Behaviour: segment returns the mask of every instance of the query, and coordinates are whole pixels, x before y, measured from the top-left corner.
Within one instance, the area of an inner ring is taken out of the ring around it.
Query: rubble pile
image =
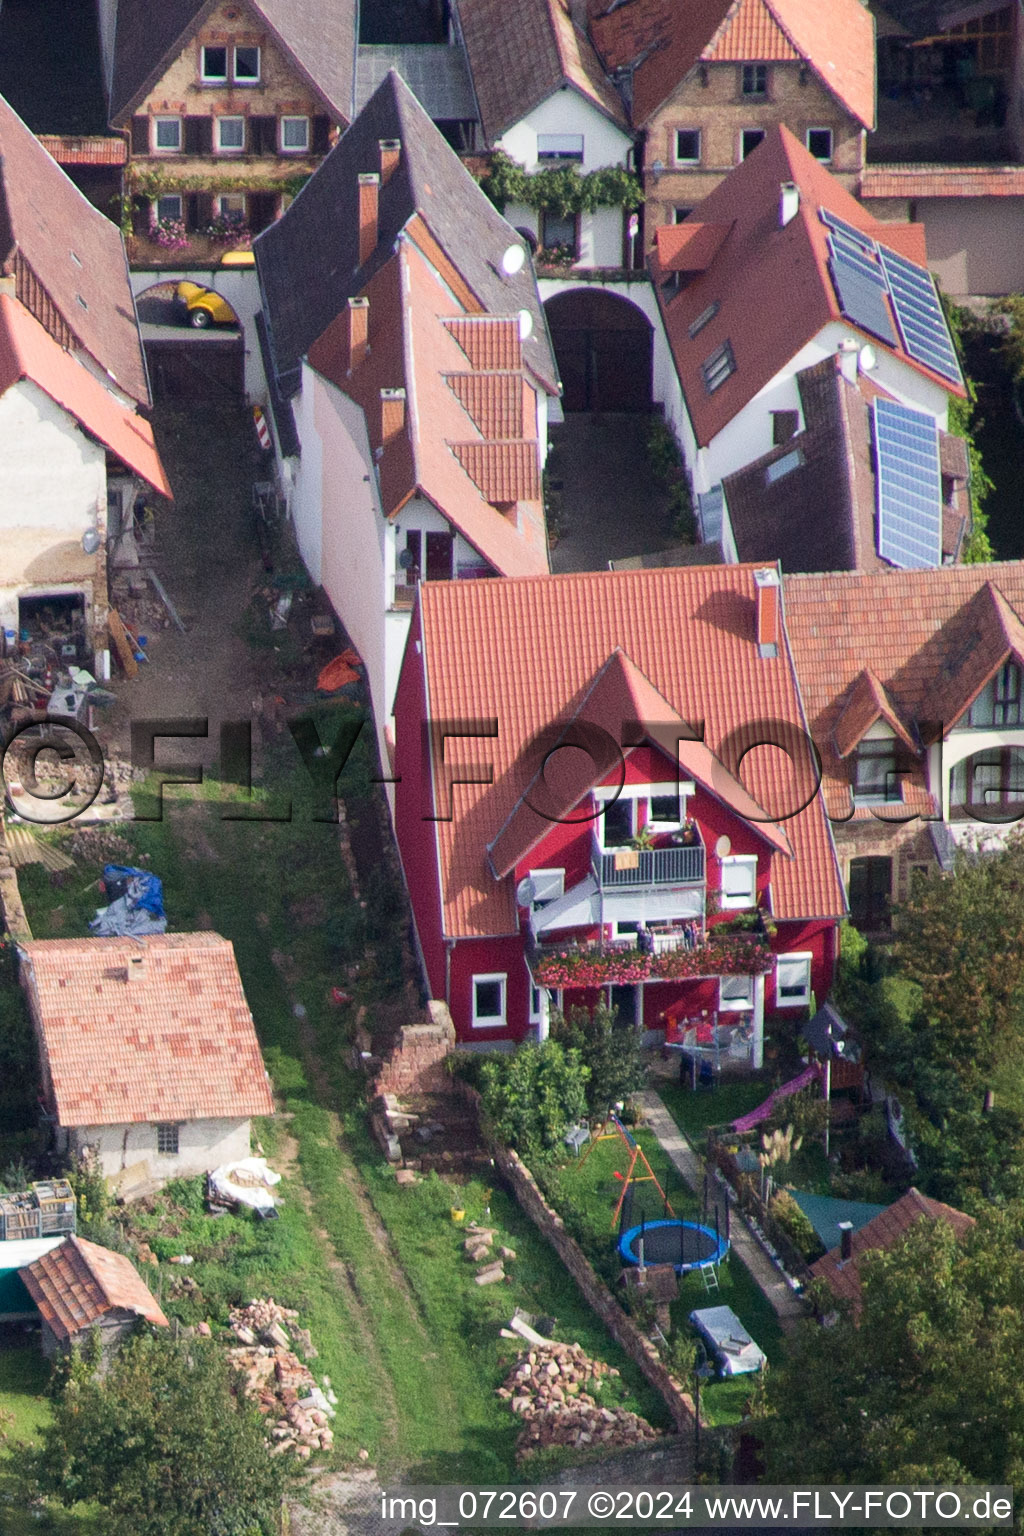
[[[467,1234],[463,1246],[464,1253],[469,1261],[479,1265],[475,1279],[478,1286],[505,1281],[504,1263],[514,1261],[517,1256],[512,1248],[505,1246],[499,1247],[499,1256],[496,1260],[492,1254],[492,1246],[497,1235],[495,1229],[482,1227],[473,1222],[465,1228]]]
[[[331,1424],[337,1399],[326,1376],[322,1388],[291,1346],[294,1341],[307,1360],[317,1356],[308,1331],[297,1326],[298,1312],[280,1306],[271,1298],[251,1300],[246,1306],[230,1309],[230,1329],[239,1343],[228,1350],[229,1358],[242,1375],[245,1392],[271,1424],[269,1430],[273,1453],[290,1452],[305,1461],[317,1450],[329,1450],[333,1443]]]
[[[516,1447],[520,1458],[546,1446],[560,1445],[584,1448],[591,1445],[609,1449],[631,1447],[657,1437],[659,1432],[640,1416],[623,1408],[603,1406],[594,1394],[600,1395],[603,1377],[618,1377],[618,1371],[602,1362],[589,1358],[579,1344],[552,1343],[523,1352],[498,1394],[525,1422]]]

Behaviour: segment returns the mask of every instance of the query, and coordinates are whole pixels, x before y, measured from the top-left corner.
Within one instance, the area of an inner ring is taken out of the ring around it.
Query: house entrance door
[[[431,581],[453,579],[453,566],[454,540],[451,533],[427,532],[426,537],[426,580]]]

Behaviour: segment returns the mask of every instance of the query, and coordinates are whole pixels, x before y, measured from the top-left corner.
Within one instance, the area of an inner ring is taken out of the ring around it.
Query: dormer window
[[[999,727],[1020,726],[1024,721],[1022,714],[1021,668],[1014,662],[1010,661],[1003,665],[975,700],[968,713],[968,722],[971,727]]]
[[[223,82],[227,80],[228,72],[228,52],[225,46],[204,46],[201,51],[201,77],[204,82]]]
[[[902,801],[902,787],[897,759],[897,742],[895,737],[862,741],[856,750],[854,761],[853,799],[856,805]]]
[[[254,84],[260,81],[260,48],[256,46],[241,46],[234,47],[234,80],[236,84]]]
[[[710,394],[716,391],[736,369],[736,365],[731,343],[727,340],[714,350],[701,365],[701,373],[706,390]]]

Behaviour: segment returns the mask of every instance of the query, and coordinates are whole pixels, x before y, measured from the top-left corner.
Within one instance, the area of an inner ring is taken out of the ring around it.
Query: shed
[[[20,1269],[19,1276],[42,1318],[44,1353],[49,1357],[70,1346],[94,1327],[100,1331],[103,1362],[107,1361],[121,1339],[142,1319],[156,1326],[167,1327],[169,1322],[128,1257],[76,1236],[65,1239]]]

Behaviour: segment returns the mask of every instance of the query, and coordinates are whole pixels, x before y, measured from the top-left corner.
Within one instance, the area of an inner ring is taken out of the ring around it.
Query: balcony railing
[[[624,848],[607,852],[595,849],[594,871],[602,889],[616,889],[661,886],[682,886],[703,884],[705,880],[705,849],[700,843],[650,849]]]

